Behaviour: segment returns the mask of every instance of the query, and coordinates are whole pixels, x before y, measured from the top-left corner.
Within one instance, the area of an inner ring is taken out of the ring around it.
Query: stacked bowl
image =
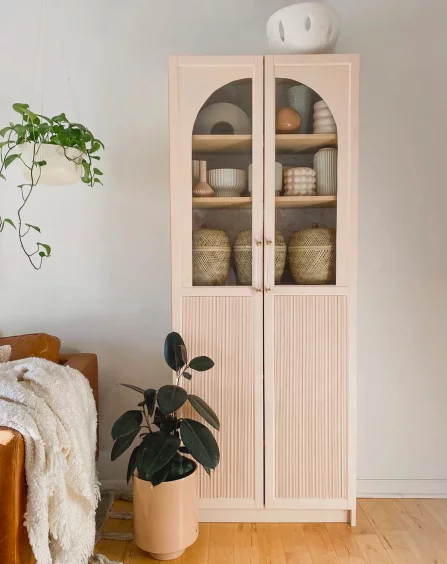
[[[316,172],[312,168],[304,167],[289,168],[284,174],[284,196],[303,196],[307,195],[312,196],[316,195]]]
[[[247,173],[245,170],[231,169],[214,169],[208,171],[208,183],[214,191],[216,197],[240,197],[247,190]]]
[[[326,103],[322,100],[314,104],[313,125],[313,130],[314,134],[333,134],[337,132],[336,123],[331,111]]]

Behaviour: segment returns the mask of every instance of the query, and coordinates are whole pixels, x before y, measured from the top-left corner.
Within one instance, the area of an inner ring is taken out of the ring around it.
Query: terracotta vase
[[[134,536],[136,545],[143,550],[149,553],[152,558],[159,560],[171,560],[180,556],[186,548],[194,543],[198,536],[198,472],[196,467],[193,473],[183,479],[162,483],[155,487],[148,481],[141,480],[134,474],[133,479]]]
[[[206,161],[199,161],[199,182],[193,187],[192,191],[193,197],[211,197],[215,196],[215,192],[207,182],[207,165]]]

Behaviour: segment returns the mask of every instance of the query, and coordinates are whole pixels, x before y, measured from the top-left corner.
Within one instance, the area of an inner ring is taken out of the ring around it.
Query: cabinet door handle
[[[258,294],[262,293],[262,289],[260,288],[256,288],[256,294]]]
[[[268,246],[272,244],[272,240],[268,239],[266,239],[265,244]]]
[[[266,293],[270,293],[271,292],[271,288],[266,288],[265,291]]]

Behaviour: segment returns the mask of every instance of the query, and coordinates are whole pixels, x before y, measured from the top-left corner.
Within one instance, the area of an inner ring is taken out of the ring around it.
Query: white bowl
[[[275,161],[275,195],[279,196],[282,190],[283,180],[283,172],[282,174],[283,167],[281,163]],[[248,168],[248,190],[251,195],[252,192],[252,164],[250,164]]]
[[[198,115],[194,127],[194,133],[206,135],[211,134],[251,134],[251,121],[247,114],[239,107],[234,104],[228,103],[215,103],[203,108]],[[218,130],[221,125],[221,131]]]
[[[245,170],[233,169],[216,169],[208,171],[208,184],[213,188],[216,197],[240,197],[247,187],[247,174]]]

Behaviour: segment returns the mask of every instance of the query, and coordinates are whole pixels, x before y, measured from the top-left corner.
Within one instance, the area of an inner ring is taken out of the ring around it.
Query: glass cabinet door
[[[171,164],[171,172],[179,186],[173,193],[172,205],[177,208],[176,216],[181,224],[179,235],[182,247],[181,266],[181,287],[207,287],[214,286],[233,287],[244,286],[262,292],[263,190],[263,57],[212,57],[208,67],[205,59],[196,67],[189,66],[183,71],[181,64],[178,70],[178,117],[174,134],[179,137],[177,154],[179,162]]]
[[[266,237],[265,272],[267,290],[277,286],[315,286],[346,285],[349,266],[349,227],[352,223],[348,217],[350,170],[350,130],[349,65],[326,63],[317,56],[287,57],[266,57],[265,152],[265,230]]]

